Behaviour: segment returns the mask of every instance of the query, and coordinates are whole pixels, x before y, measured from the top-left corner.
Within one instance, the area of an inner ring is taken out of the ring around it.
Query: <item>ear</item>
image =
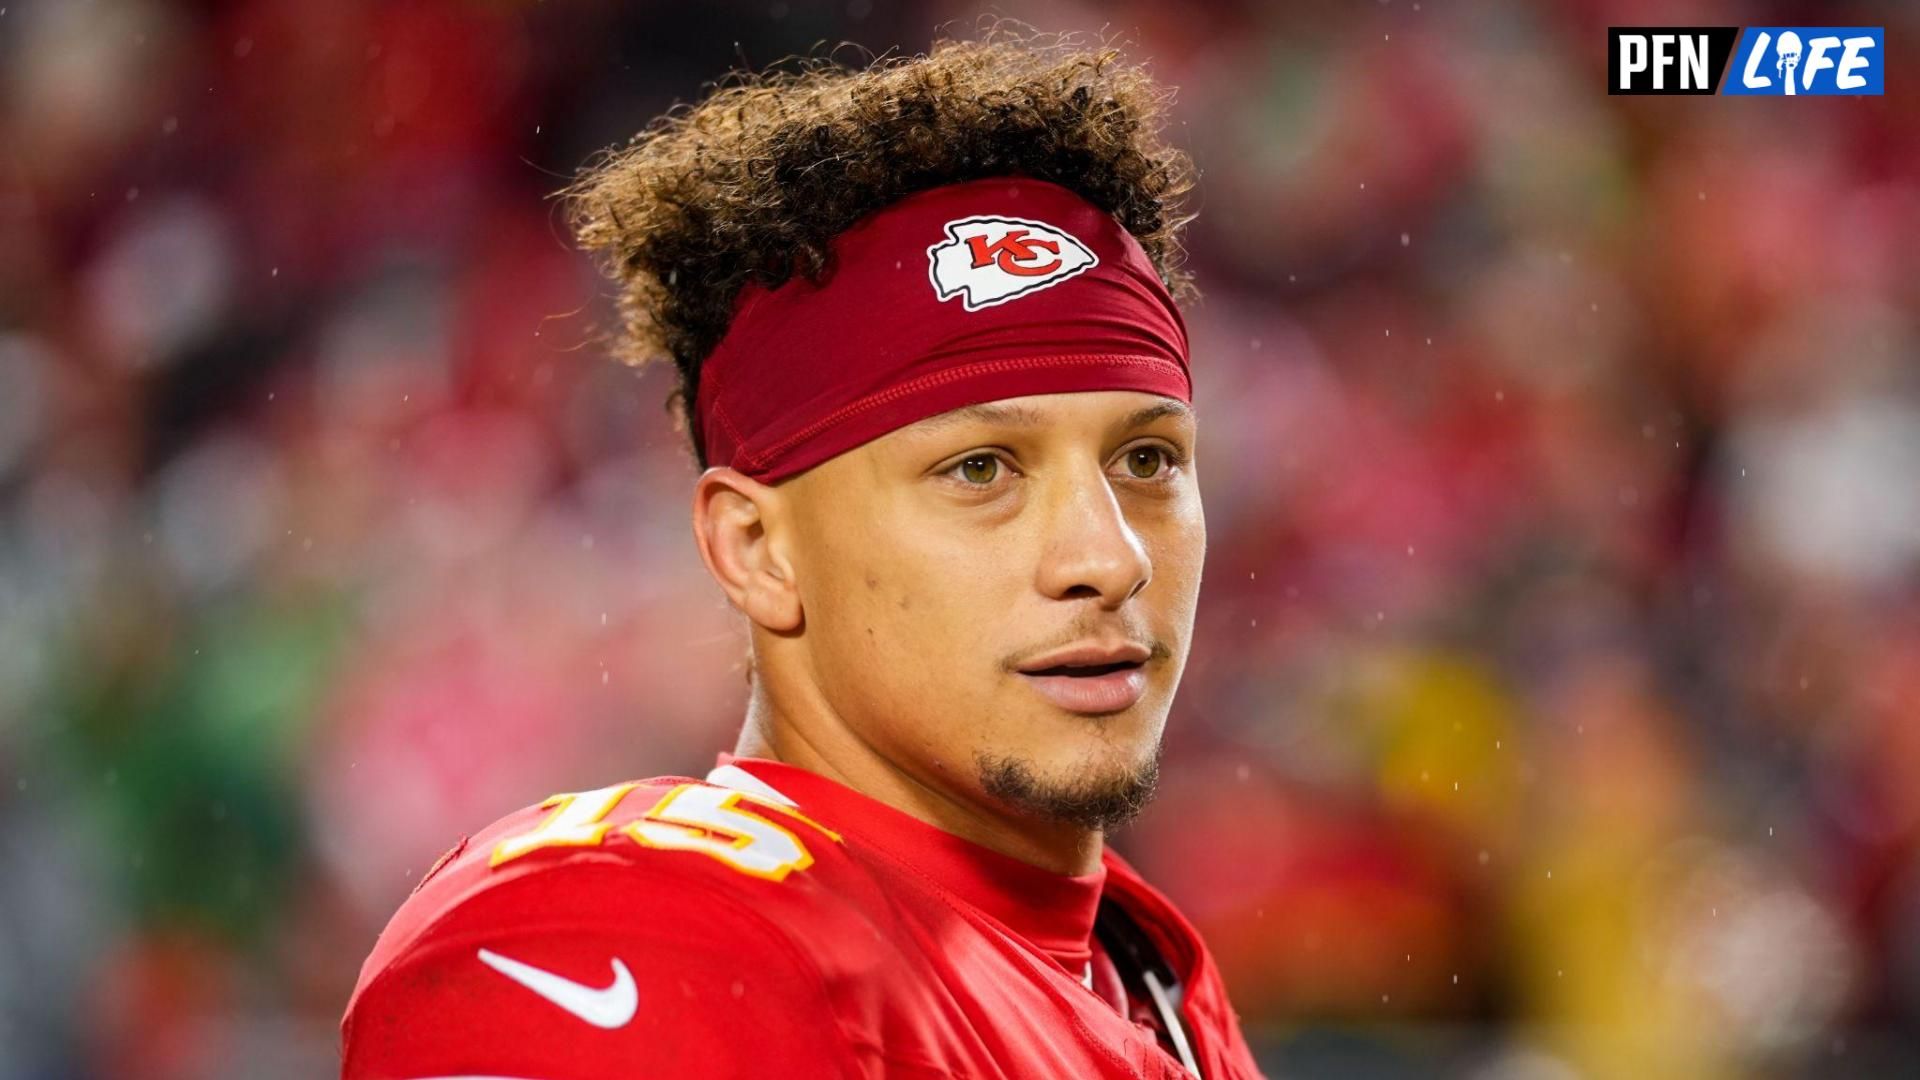
[[[693,491],[692,522],[695,539],[707,568],[735,606],[757,624],[775,633],[792,631],[801,624],[802,608],[795,575],[786,547],[789,540],[782,496],[777,490],[728,467],[712,467],[700,476]]]

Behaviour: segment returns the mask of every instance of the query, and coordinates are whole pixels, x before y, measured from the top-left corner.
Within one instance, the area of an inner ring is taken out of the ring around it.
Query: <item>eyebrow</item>
[[[919,421],[916,426],[928,431],[938,431],[961,423],[974,422],[1011,427],[1042,427],[1050,421],[1040,410],[1031,406],[984,403],[960,408]],[[1155,404],[1138,409],[1121,420],[1116,426],[1121,430],[1137,428],[1169,415],[1191,417],[1194,412],[1187,404],[1168,397]]]

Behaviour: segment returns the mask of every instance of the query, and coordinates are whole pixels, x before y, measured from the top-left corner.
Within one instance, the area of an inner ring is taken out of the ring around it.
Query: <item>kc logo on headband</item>
[[[930,280],[941,302],[960,295],[965,310],[972,311],[1003,303],[1055,285],[1099,264],[1098,258],[1085,244],[1064,231],[1039,221],[999,216],[976,216],[946,222],[944,229],[947,239],[928,248]]]

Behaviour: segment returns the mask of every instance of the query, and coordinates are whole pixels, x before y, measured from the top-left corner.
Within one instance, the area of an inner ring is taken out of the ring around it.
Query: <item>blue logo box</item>
[[[1883,95],[1885,69],[1884,36],[1882,27],[1745,27],[1720,90],[1724,95]]]

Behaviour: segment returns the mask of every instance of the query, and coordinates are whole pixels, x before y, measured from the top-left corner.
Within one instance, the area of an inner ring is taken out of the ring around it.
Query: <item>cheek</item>
[[[861,586],[865,593],[861,606],[877,650],[913,667],[915,672],[934,682],[948,681],[959,666],[969,645],[969,628],[979,628],[977,613],[970,608],[965,574],[957,574],[950,565],[942,563],[932,566],[900,566],[888,575],[868,575]]]
[[[1207,541],[1205,519],[1196,495],[1168,506],[1163,511],[1142,522],[1140,526],[1143,541],[1153,562],[1155,578],[1177,588],[1169,590],[1183,592],[1196,588],[1204,561]]]
[[[833,587],[837,594],[826,597],[835,624],[829,635],[840,655],[841,673],[854,685],[870,686],[876,695],[923,710],[968,694],[967,670],[979,667],[980,654],[990,646],[979,638],[979,613],[968,606],[971,596],[965,577],[942,559],[917,557],[852,567]]]

